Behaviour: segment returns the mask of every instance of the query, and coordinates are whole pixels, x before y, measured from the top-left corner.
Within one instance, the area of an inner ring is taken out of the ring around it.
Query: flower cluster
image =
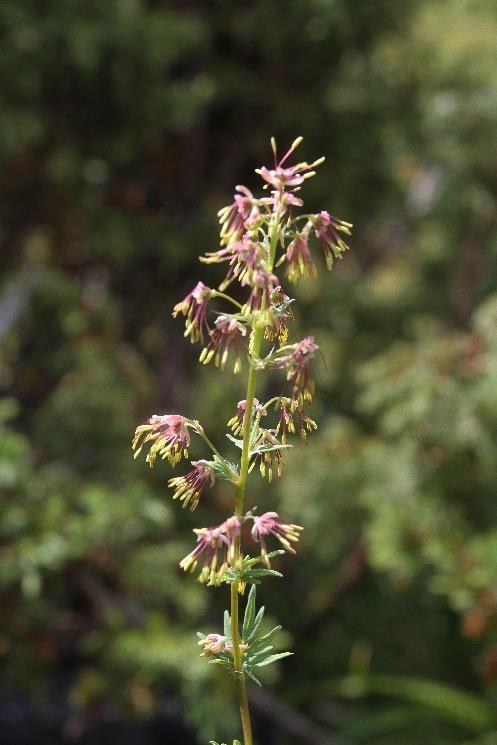
[[[259,462],[259,469],[262,477],[267,476],[270,483],[275,472],[280,477],[282,473],[282,455],[281,448],[282,444],[276,437],[277,429],[261,429],[258,438],[255,442],[253,451],[255,455],[255,460]]]
[[[244,420],[247,404],[247,400],[242,400],[238,402],[236,414],[228,421],[228,427],[232,430],[235,435],[239,435],[243,433]],[[263,408],[258,400],[254,397],[252,405],[252,412],[254,417],[266,415],[267,412]]]
[[[234,187],[239,194],[235,194],[233,203],[221,209],[218,214],[221,226],[220,239],[221,245],[228,245],[243,235],[247,229],[252,229],[256,228],[260,214],[260,200],[255,199],[251,191],[246,187],[242,185]]]
[[[144,446],[148,443],[152,443],[146,459],[150,466],[154,465],[157,455],[167,460],[173,468],[183,457],[188,458],[188,448],[190,444],[190,435],[188,430],[189,422],[182,415],[154,415],[143,424],[137,427],[132,443],[135,458],[139,456]]]
[[[200,582],[204,582],[210,585],[219,585],[223,580],[227,568],[233,561],[236,538],[240,537],[241,521],[234,515],[219,525],[208,528],[202,528],[193,530],[197,535],[197,542],[195,547],[180,563],[180,567],[185,571],[195,571],[199,562],[202,561],[202,567],[198,578]]]
[[[212,290],[206,286],[202,282],[198,282],[194,288],[180,303],[176,304],[173,310],[173,318],[182,313],[186,318],[185,333],[185,337],[190,337],[192,343],[204,340],[205,333],[209,334],[209,326],[207,320],[207,311],[208,303],[212,295]]]
[[[294,524],[286,524],[281,522],[278,513],[274,512],[267,512],[257,517],[253,517],[253,525],[251,533],[253,540],[259,543],[261,547],[261,554],[266,565],[270,566],[265,539],[269,535],[273,535],[280,543],[286,552],[295,553],[295,550],[290,543],[299,541],[299,534],[303,529],[302,527]]]
[[[288,353],[280,354],[276,359],[275,366],[287,370],[287,381],[291,382],[292,390],[292,397],[297,403],[301,405],[303,401],[311,402],[314,394],[315,386],[311,368],[312,362],[319,347],[315,342],[313,336],[309,336],[290,346]]]
[[[281,434],[281,442],[286,445],[288,433],[292,435],[298,433],[303,440],[307,440],[307,433],[317,429],[317,425],[307,414],[303,406],[299,406],[298,402],[286,397],[281,397],[276,404],[279,411],[279,421],[277,429],[278,433]]]
[[[241,362],[242,340],[246,335],[247,329],[243,322],[234,315],[219,315],[215,321],[214,325],[214,329],[210,331],[210,338],[208,344],[202,351],[199,360],[204,364],[208,364],[214,357],[215,366],[223,370],[226,364],[229,354],[230,349],[233,349],[235,357],[234,370],[235,375],[241,371]]]
[[[197,507],[200,497],[202,491],[209,481],[213,486],[215,479],[214,472],[211,466],[202,461],[192,461],[191,464],[194,468],[185,475],[169,479],[168,483],[170,487],[174,489],[173,499],[179,499],[182,503],[183,508],[189,506],[192,511]]]

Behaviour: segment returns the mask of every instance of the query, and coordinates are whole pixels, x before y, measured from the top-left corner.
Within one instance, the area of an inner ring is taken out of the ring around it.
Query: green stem
[[[252,730],[246,688],[245,676],[242,667],[242,652],[240,648],[239,621],[239,601],[238,582],[234,581],[231,586],[231,628],[235,681],[244,738],[244,745],[252,745]],[[243,514],[245,494],[249,468],[250,452],[250,438],[252,423],[252,416],[257,377],[257,369],[251,364],[248,375],[243,430],[243,441],[240,465],[240,475],[237,484],[235,514],[240,520]],[[264,323],[260,320],[264,310],[264,306],[259,314],[254,314],[253,329],[253,336],[249,350],[251,362],[259,358],[264,334]],[[268,271],[272,271],[274,265],[278,235],[278,224],[276,216],[270,236],[270,248],[268,266]],[[235,545],[235,567],[241,560],[241,542],[239,537]]]
[[[238,590],[237,583],[231,584],[231,626],[235,674],[234,672],[236,691],[239,707],[243,733],[244,745],[253,745],[251,721],[246,688],[245,676],[242,669],[242,654],[240,648],[239,629],[238,606]]]
[[[240,310],[244,309],[243,308],[242,304],[241,304],[235,300],[230,296],[218,290],[213,290],[212,293],[213,297],[218,297],[226,300],[234,305]]]
[[[245,411],[243,425],[243,438],[242,453],[240,465],[240,475],[236,493],[236,503],[235,514],[239,519],[243,513],[244,501],[249,464],[250,452],[250,438],[252,423],[252,416],[257,376],[257,371],[252,365],[249,371],[247,385]],[[252,346],[252,358],[258,358],[260,353],[264,332],[264,327],[257,327],[254,332],[254,336]]]

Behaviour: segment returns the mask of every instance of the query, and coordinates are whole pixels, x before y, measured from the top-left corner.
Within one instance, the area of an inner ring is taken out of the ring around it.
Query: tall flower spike
[[[310,222],[315,232],[316,237],[320,239],[323,249],[326,263],[328,270],[332,269],[333,263],[335,258],[342,258],[342,255],[349,247],[339,234],[339,231],[348,235],[351,235],[352,224],[345,222],[333,217],[326,211],[321,211],[319,214],[311,217]]]
[[[200,461],[192,461],[191,464],[195,467],[186,474],[182,476],[169,479],[168,484],[174,490],[173,499],[179,499],[182,503],[183,508],[189,506],[192,511],[195,510],[198,505],[201,493],[209,480],[212,486],[215,481],[214,470],[204,462]]]
[[[299,541],[299,533],[304,529],[300,526],[292,524],[285,524],[280,521],[278,513],[274,512],[267,512],[259,516],[253,516],[253,525],[251,533],[253,540],[257,542],[261,545],[261,555],[265,564],[269,567],[270,563],[267,554],[267,549],[265,539],[266,535],[272,535],[276,537],[286,551],[295,554],[296,552],[291,543]]]
[[[175,318],[181,312],[186,318],[184,337],[190,337],[192,342],[204,341],[204,332],[209,333],[209,327],[207,321],[207,309],[208,303],[212,295],[212,290],[201,282],[198,282],[192,291],[179,303],[175,305],[172,314]]]
[[[209,585],[220,585],[223,581],[226,570],[234,558],[235,542],[240,533],[241,524],[237,517],[233,516],[220,525],[209,528],[194,529],[197,536],[197,543],[195,547],[180,563],[180,567],[185,571],[195,571],[199,561],[203,559],[203,565],[198,580]]]
[[[223,371],[229,355],[230,346],[233,348],[235,356],[234,373],[239,373],[241,369],[240,355],[242,340],[246,333],[246,326],[235,317],[231,315],[219,315],[215,322],[215,327],[210,333],[210,339],[207,345],[202,351],[199,360],[202,364],[207,364],[214,358],[215,365]]]
[[[225,614],[223,634],[200,635],[201,654],[231,671],[236,684],[244,740],[234,740],[234,745],[253,743],[246,689],[247,676],[256,680],[253,670],[283,658],[289,653],[272,654],[268,639],[278,629],[259,635],[262,612],[255,609],[255,585],[263,576],[274,573],[255,568],[262,562],[269,568],[268,536],[274,537],[286,551],[293,553],[302,527],[282,522],[276,512],[266,512],[259,517],[245,509],[248,474],[258,465],[263,476],[281,475],[282,452],[289,434],[299,434],[303,439],[317,426],[304,410],[304,402],[312,400],[314,389],[311,365],[318,347],[311,335],[288,345],[288,322],[292,317],[292,299],[283,291],[275,274],[285,262],[286,275],[292,283],[303,277],[315,278],[317,271],[309,246],[311,237],[320,239],[328,268],[347,248],[344,238],[352,226],[324,212],[294,216],[294,211],[303,206],[300,189],[324,158],[290,164],[290,157],[303,140],[299,136],[280,159],[273,139],[274,166],[256,169],[263,181],[266,196],[257,199],[246,186],[237,186],[232,203],[219,211],[220,246],[199,259],[204,263],[225,264],[225,278],[214,291],[199,281],[190,293],[174,307],[173,316],[185,316],[185,337],[202,345],[201,363],[213,362],[222,370],[229,361],[238,373],[242,352],[247,358],[246,394],[228,424],[235,436],[227,435],[241,450],[239,464],[233,466],[216,448],[198,422],[178,415],[153,416],[136,429],[133,445],[137,457],[145,445],[149,446],[147,460],[151,466],[159,455],[174,465],[187,454],[192,429],[213,452],[212,461],[195,460],[184,475],[168,479],[174,496],[185,507],[195,509],[206,486],[217,478],[229,481],[234,485],[234,514],[219,525],[195,529],[196,544],[180,563],[182,570],[196,572],[199,581],[212,585],[231,584],[231,611]],[[285,396],[272,396],[263,407],[255,397],[259,390],[259,373],[272,368],[286,371]],[[260,549],[253,558],[247,554],[240,528],[251,519],[252,537]],[[209,304],[214,297],[231,304],[230,311],[208,316]],[[247,600],[243,621],[240,625],[239,598],[247,583],[254,583]],[[267,414],[278,421],[266,428],[261,425]],[[237,284],[235,298],[225,294],[226,287]],[[238,291],[244,292],[244,300],[238,300]]]
[[[188,422],[182,415],[154,415],[143,424],[136,428],[132,444],[135,459],[139,456],[146,443],[153,442],[146,459],[150,466],[154,465],[157,455],[167,460],[173,468],[183,457],[188,458],[188,448],[190,444],[190,436],[188,430]]]

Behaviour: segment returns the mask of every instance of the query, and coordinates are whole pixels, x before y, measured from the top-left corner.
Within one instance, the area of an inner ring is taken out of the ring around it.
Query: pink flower
[[[200,656],[217,655],[225,649],[225,644],[227,640],[227,637],[216,633],[210,633],[206,638],[202,639],[197,644],[202,647],[202,651]]]
[[[181,312],[186,318],[185,330],[184,337],[190,337],[192,342],[204,341],[204,332],[209,332],[209,327],[206,319],[208,302],[212,295],[212,290],[206,286],[200,281],[188,295],[179,303],[174,306],[172,317],[176,317]]]
[[[246,400],[242,400],[238,402],[236,414],[229,420],[228,425],[236,436],[241,435],[243,430],[243,426],[246,408]],[[253,414],[254,416],[258,414],[265,416],[267,412],[263,410],[261,405],[257,398],[253,398]]]
[[[204,364],[208,364],[214,356],[215,365],[223,370],[227,361],[230,347],[234,347],[235,359],[234,372],[237,373],[241,370],[240,353],[240,349],[242,342],[242,338],[246,335],[247,327],[231,315],[219,315],[215,322],[215,327],[210,333],[210,339],[207,345],[202,351],[200,357],[200,361]]]
[[[201,461],[194,461],[190,464],[195,467],[186,474],[182,476],[169,479],[168,484],[174,490],[173,499],[180,499],[184,508],[190,504],[190,509],[193,511],[198,505],[201,493],[209,480],[212,486],[215,480],[214,473],[210,467]]]
[[[208,528],[195,529],[194,531],[197,535],[197,543],[193,551],[180,561],[180,567],[185,571],[194,571],[199,561],[203,558],[203,565],[198,578],[200,582],[205,582],[210,585],[219,585],[223,580],[227,568],[234,558],[235,544],[237,539],[240,535],[241,524],[237,517],[232,516],[220,525]]]
[[[297,542],[299,538],[299,533],[304,529],[300,526],[292,524],[285,524],[280,521],[278,513],[274,512],[267,512],[258,517],[253,516],[253,527],[251,533],[253,540],[261,544],[261,555],[266,565],[269,566],[265,537],[270,534],[276,537],[286,551],[292,553],[296,553],[290,542]]]
[[[296,236],[287,247],[286,257],[289,263],[287,274],[290,282],[294,283],[302,276],[306,276],[312,279],[317,276],[317,271],[311,255],[308,243],[308,235],[304,231]]]
[[[298,187],[308,178],[312,177],[316,173],[312,169],[322,163],[325,158],[321,158],[310,164],[306,162],[301,162],[293,166],[287,167],[282,166],[302,141],[303,138],[299,137],[294,142],[285,155],[277,162],[276,146],[273,139],[272,143],[275,163],[273,169],[269,169],[265,167],[255,170],[259,175],[278,192],[282,192],[289,187]]]
[[[254,198],[252,192],[246,187],[242,185],[235,186],[235,190],[241,193],[235,194],[233,203],[221,209],[218,213],[221,226],[221,245],[228,245],[233,241],[237,241],[247,229],[253,229],[257,223],[260,213],[258,200]]]
[[[311,373],[311,363],[319,346],[315,344],[313,335],[303,339],[294,345],[291,353],[279,357],[275,364],[278,367],[287,369],[287,380],[291,382],[293,387],[293,397],[300,405],[303,400],[312,401],[315,386]]]
[[[327,268],[331,271],[333,264],[334,258],[342,258],[342,254],[349,248],[345,242],[339,235],[339,231],[348,235],[351,235],[352,224],[345,222],[333,217],[326,211],[322,211],[318,214],[310,218],[310,223],[315,232],[316,237],[320,239],[323,249]]]
[[[179,460],[183,457],[187,458],[190,441],[190,436],[188,430],[187,420],[182,415],[154,415],[143,424],[137,427],[133,438],[132,447],[135,451],[134,458],[138,457],[144,445],[149,442],[153,442],[146,459],[152,468],[158,455],[169,461],[170,465],[174,467]]]

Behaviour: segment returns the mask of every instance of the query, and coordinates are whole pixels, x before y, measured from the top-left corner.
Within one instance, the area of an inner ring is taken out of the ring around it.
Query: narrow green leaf
[[[258,651],[253,654],[250,654],[250,652],[247,652],[247,656],[250,663],[251,664],[253,664],[253,661],[258,658],[265,655],[269,652],[274,648],[271,644]]]
[[[264,611],[265,609],[263,605],[259,610],[255,618],[251,629],[249,634],[247,638],[244,637],[244,640],[249,643],[253,639],[254,639],[261,624],[264,616]]]
[[[282,652],[284,653],[279,653],[271,655],[262,661],[255,664],[256,667],[260,667],[265,666],[271,664],[276,661],[294,654],[291,652]]]
[[[251,650],[255,650],[268,643],[276,633],[282,629],[282,625],[275,626],[273,629],[263,636],[259,638],[251,644]]]
[[[275,570],[269,569],[252,569],[247,572],[246,575],[247,578],[252,577],[256,578],[268,576],[283,577],[283,574]]]
[[[255,611],[256,589],[254,584],[249,593],[246,606],[242,630],[242,638],[244,639],[248,638],[250,632],[254,621]]]
[[[238,439],[229,434],[226,434],[227,438],[231,440],[239,449],[243,449],[243,440]]]

